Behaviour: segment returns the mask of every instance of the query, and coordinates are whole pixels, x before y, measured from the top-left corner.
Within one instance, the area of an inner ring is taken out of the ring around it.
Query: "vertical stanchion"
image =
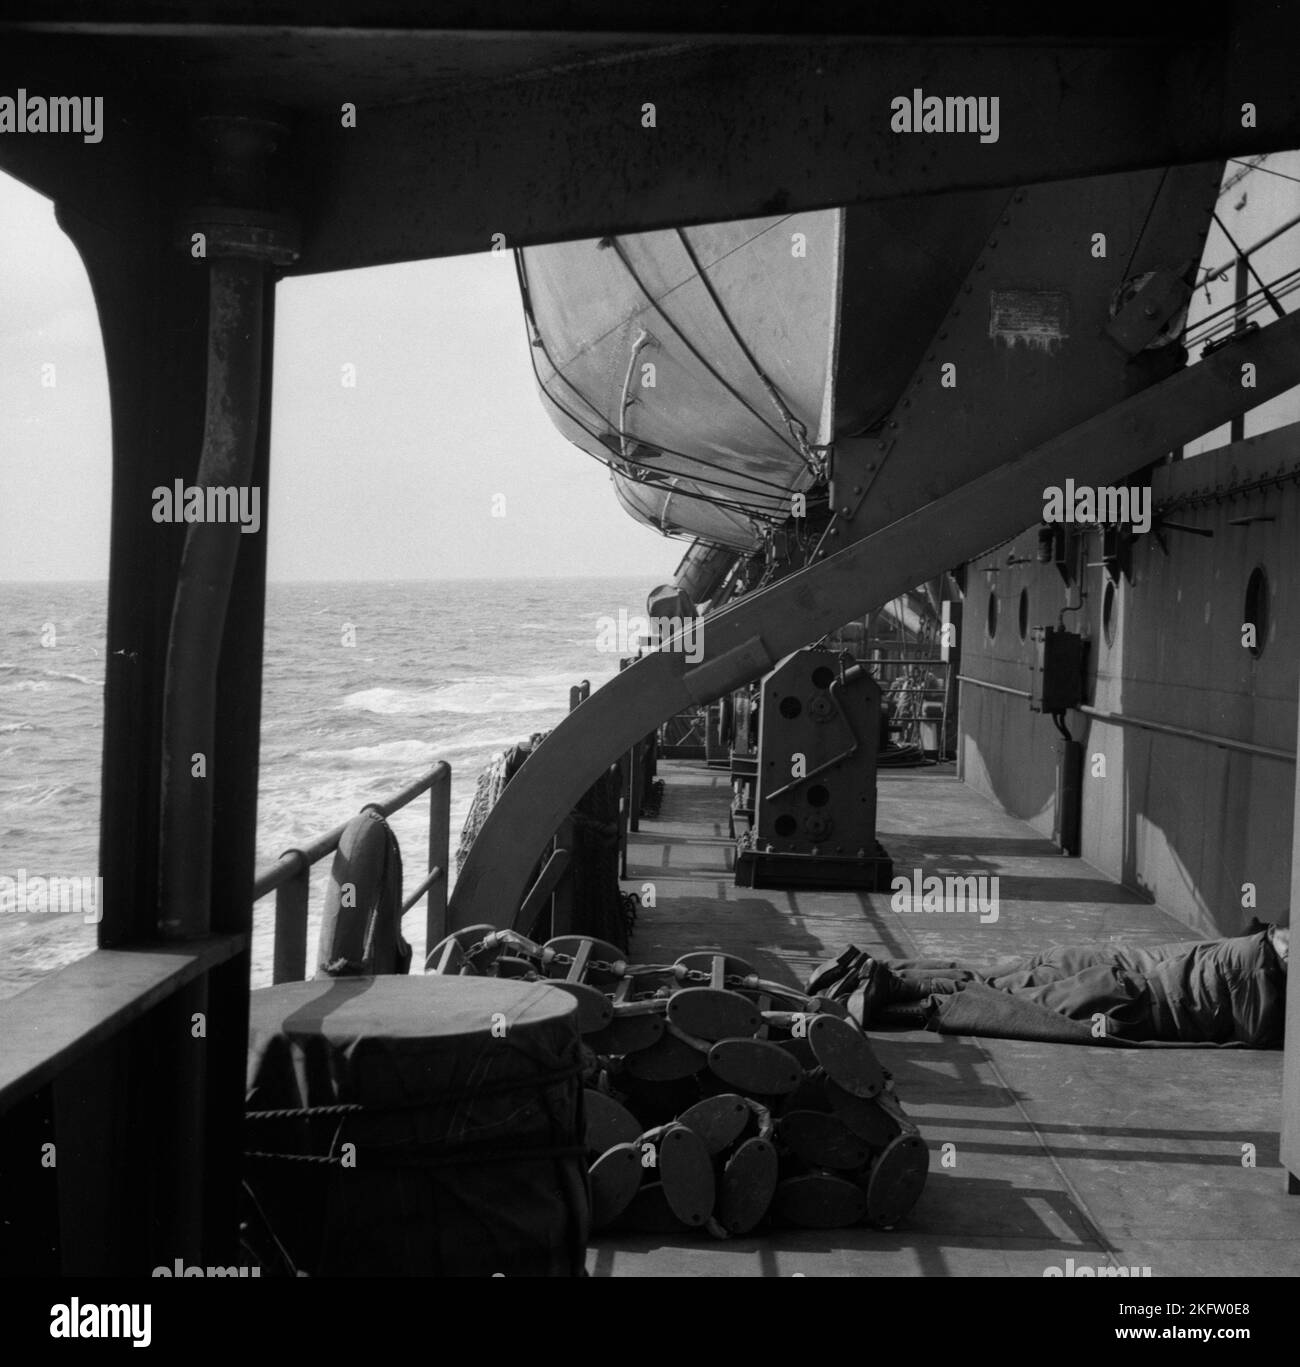
[[[1234,329],[1239,329],[1244,325],[1246,317],[1246,302],[1249,292],[1248,264],[1245,258],[1239,254],[1236,259],[1234,277]],[[1229,424],[1230,430],[1229,441],[1233,443],[1243,440],[1245,435],[1245,416],[1244,411],[1232,417]]]
[[[633,744],[628,753],[629,796],[628,801],[628,820],[630,832],[639,832],[639,820],[642,797],[642,767],[640,749],[642,743],[638,742]]]
[[[616,765],[619,776],[618,831],[619,865],[619,877],[625,880],[628,876],[628,819],[626,757]]]
[[[631,803],[632,799],[631,776],[631,759],[629,751],[623,755],[618,762],[620,781],[619,824],[620,878],[627,878],[628,850],[628,836],[631,825]],[[619,665],[620,672],[628,668],[633,660],[625,658],[620,660]]]
[[[574,861],[576,857],[575,843],[576,833],[572,817],[565,820],[558,829],[554,843],[554,848],[567,850],[571,857],[570,863],[557,884],[551,898],[551,936],[574,934]]]
[[[274,955],[273,959],[273,983],[304,981],[306,977],[308,904],[311,867],[299,852],[294,851],[300,858],[301,866],[292,878],[276,890]]]
[[[426,908],[426,947],[432,947],[447,935],[447,905],[450,876],[449,834],[451,784],[451,769],[445,764],[430,788],[428,869],[441,868],[444,874],[429,887]]]

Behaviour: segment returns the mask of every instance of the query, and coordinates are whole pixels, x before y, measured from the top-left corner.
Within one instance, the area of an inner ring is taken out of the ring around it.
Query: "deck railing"
[[[254,883],[254,903],[274,891],[276,895],[273,983],[300,981],[306,977],[308,908],[311,868],[336,849],[348,822],[344,822],[304,847],[286,850],[275,863],[258,873]],[[382,803],[367,804],[388,818],[428,790],[429,794],[429,822],[428,871],[403,902],[404,914],[427,892],[426,925],[426,949],[445,936],[448,886],[451,766],[441,760],[422,776]]]
[[[349,822],[344,822],[305,846],[287,850],[254,878],[253,902],[276,893],[273,963],[273,983],[304,980],[307,969],[307,934],[311,869],[335,850]],[[428,790],[430,794],[428,872],[402,902],[403,915],[427,892],[425,953],[447,935],[447,913],[451,767],[441,760],[422,776],[385,801],[368,805],[388,818]],[[575,837],[571,820],[559,828],[543,861],[541,874],[525,899],[519,918],[533,920],[549,897],[552,905],[552,934],[569,933],[572,914],[572,884],[566,879]],[[620,877],[626,877],[627,835],[637,829],[649,779],[639,748],[635,746],[621,760],[623,778],[619,817]],[[570,689],[570,711],[590,697],[591,685],[586,679]]]

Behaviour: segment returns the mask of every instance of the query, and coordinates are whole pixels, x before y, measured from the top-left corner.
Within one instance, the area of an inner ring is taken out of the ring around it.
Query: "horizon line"
[[[371,584],[477,582],[538,583],[594,579],[623,579],[653,577],[649,572],[626,572],[615,574],[582,574],[537,576],[515,575],[468,575],[433,577],[386,577],[355,579],[266,579],[266,585],[294,586],[318,584],[346,584],[350,585]],[[98,578],[36,579],[0,579],[0,587],[11,585],[25,586],[109,584],[108,577]]]

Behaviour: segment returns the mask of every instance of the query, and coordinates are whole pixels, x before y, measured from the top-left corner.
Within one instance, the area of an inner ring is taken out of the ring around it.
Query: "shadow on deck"
[[[1150,1268],[1149,1276],[1293,1276],[1300,1271],[1300,1199],[1288,1197],[1278,1157],[1282,1051],[1122,1050],[950,1037],[915,1031],[874,1036],[878,1056],[895,1075],[901,1100],[931,1149],[930,1180],[917,1206],[896,1230],[777,1231],[759,1238],[716,1242],[703,1237],[594,1236],[587,1266],[594,1275],[1042,1276],[1048,1266]],[[881,773],[878,835],[901,873],[994,873],[1000,878],[1000,917],[987,925],[974,915],[897,914],[887,894],[736,889],[732,878],[733,848],[725,833],[730,784],[726,772],[672,761],[659,767],[667,786],[661,813],[630,838],[628,889],[654,883],[657,906],[642,911],[631,951],[635,960],[662,962],[690,949],[722,947],[750,960],[763,975],[798,983],[810,967],[852,943],[880,957],[949,957],[988,961],[1057,944],[1123,939],[1150,945],[1197,937],[1188,927],[1078,859],[1066,859],[1033,830],[956,781],[950,767]],[[1242,1164],[1253,1145],[1254,1167]]]

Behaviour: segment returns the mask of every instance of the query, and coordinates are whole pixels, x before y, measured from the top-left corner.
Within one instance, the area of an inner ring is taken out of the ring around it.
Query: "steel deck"
[[[897,1230],[784,1231],[721,1243],[701,1236],[596,1235],[587,1258],[592,1276],[1043,1276],[1048,1267],[1150,1269],[1149,1276],[1293,1276],[1300,1272],[1300,1197],[1288,1196],[1278,1156],[1283,1052],[1209,1049],[1122,1050],[893,1032],[874,1036],[879,1058],[896,1076],[899,1097],[931,1149],[931,1173],[921,1200]],[[631,957],[656,963],[690,949],[722,947],[748,958],[766,975],[798,982],[810,966],[852,943],[883,957],[966,957],[986,961],[1055,944],[1124,938],[1149,945],[1197,937],[1188,927],[1079,859],[1063,858],[1049,841],[957,781],[951,765],[881,774],[879,836],[900,872],[996,874],[1000,880],[1000,917],[987,925],[973,915],[895,914],[887,894],[737,889],[732,882],[733,843],[726,836],[729,776],[693,761],[660,762],[666,790],[660,815],[630,837],[628,889],[654,882],[657,906],[641,911]],[[944,1144],[953,1144],[954,1166],[941,1166]],[[1254,1145],[1255,1167],[1243,1166],[1244,1145]]]

